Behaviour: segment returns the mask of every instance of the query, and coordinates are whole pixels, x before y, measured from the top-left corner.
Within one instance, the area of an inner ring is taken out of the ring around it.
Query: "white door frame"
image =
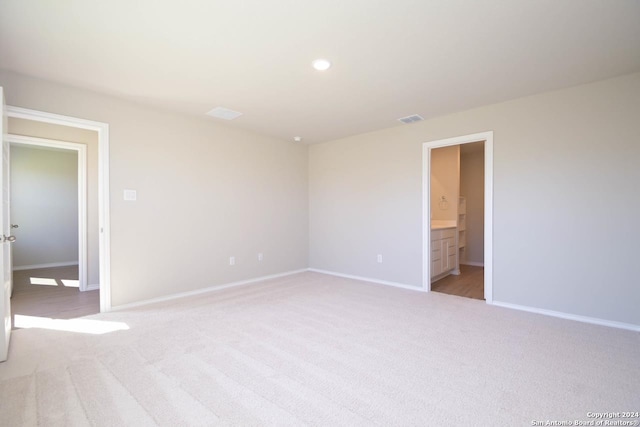
[[[431,202],[431,149],[445,147],[469,143],[484,141],[484,172],[485,180],[484,187],[485,191],[484,210],[484,296],[487,304],[493,304],[493,179],[493,131],[485,132],[438,140],[423,143],[423,213],[422,217],[423,239],[423,289],[427,292],[431,291],[431,226],[430,222]]]
[[[75,151],[78,157],[77,162],[78,169],[77,178],[78,204],[78,241],[79,291],[86,291],[88,286],[87,273],[88,257],[87,216],[87,147],[85,144],[39,138],[27,136],[9,134],[4,137],[12,146],[41,147],[54,148]]]
[[[98,195],[99,229],[100,307],[101,312],[111,311],[110,264],[110,220],[109,197],[109,125],[105,123],[18,107],[7,106],[7,116],[11,118],[18,118],[89,130],[96,131],[98,135]]]

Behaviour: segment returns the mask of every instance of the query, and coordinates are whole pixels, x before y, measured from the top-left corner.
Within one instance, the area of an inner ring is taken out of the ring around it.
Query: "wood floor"
[[[484,268],[480,267],[465,265],[460,265],[461,275],[449,275],[431,284],[432,291],[471,298],[475,299],[484,300]]]
[[[99,290],[80,292],[77,286],[78,266],[62,267],[17,271],[13,271],[13,294],[11,300],[11,309],[14,320],[16,315],[31,316],[58,319],[69,319],[99,313]],[[11,324],[16,325],[15,321]]]

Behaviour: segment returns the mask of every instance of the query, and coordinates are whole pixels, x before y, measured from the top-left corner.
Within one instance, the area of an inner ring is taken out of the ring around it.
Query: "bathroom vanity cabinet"
[[[456,268],[456,228],[431,229],[431,278],[433,279],[451,272]]]

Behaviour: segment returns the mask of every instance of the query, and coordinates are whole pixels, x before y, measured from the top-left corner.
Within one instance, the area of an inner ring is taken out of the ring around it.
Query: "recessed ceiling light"
[[[312,64],[313,68],[319,71],[324,71],[330,68],[331,66],[331,62],[325,59],[317,59],[312,62]]]
[[[293,138],[295,142],[300,142],[302,141],[302,137],[298,136],[294,136]]]

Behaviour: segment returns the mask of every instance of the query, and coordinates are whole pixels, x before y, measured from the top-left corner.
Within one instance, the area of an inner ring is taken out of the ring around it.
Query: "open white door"
[[[2,148],[0,152],[0,230],[1,235],[0,239],[0,281],[2,293],[0,297],[0,315],[2,316],[3,326],[0,331],[0,362],[7,360],[10,339],[11,327],[11,319],[10,300],[12,289],[12,267],[11,248],[10,243],[16,239],[10,235],[11,231],[9,212],[9,144],[4,137],[7,132],[7,119],[3,88],[0,86],[0,97],[2,101],[0,105],[0,114],[2,118],[0,122],[0,135]]]

